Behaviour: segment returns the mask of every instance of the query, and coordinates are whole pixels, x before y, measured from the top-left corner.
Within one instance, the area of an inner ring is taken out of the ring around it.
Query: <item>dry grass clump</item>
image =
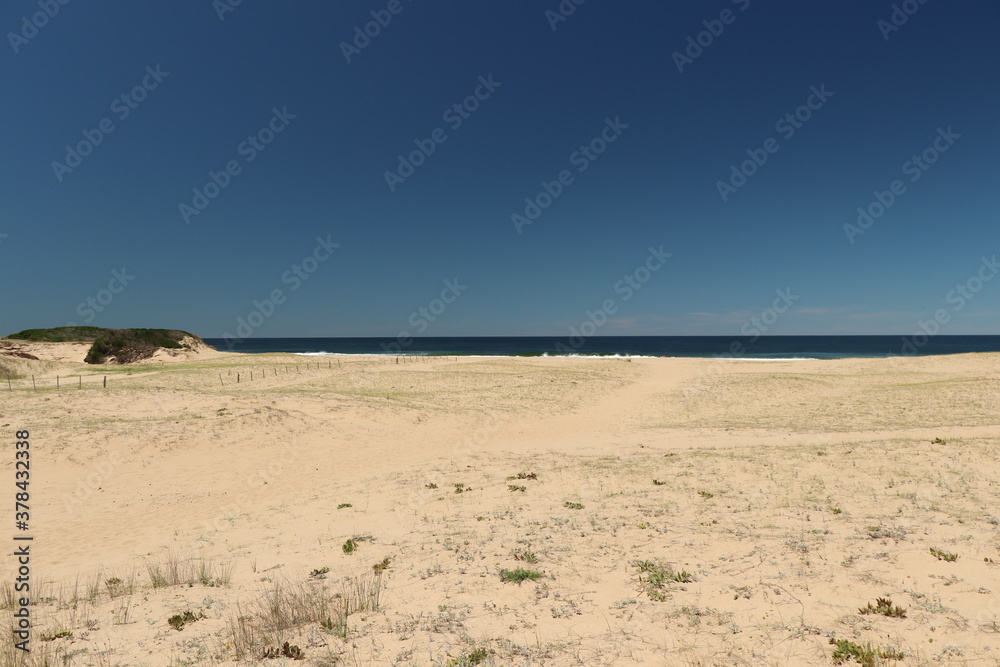
[[[153,589],[171,586],[197,583],[212,587],[225,586],[230,583],[234,566],[231,561],[216,562],[212,559],[200,558],[182,559],[175,554],[171,553],[162,561],[147,562],[146,567],[149,584]]]
[[[311,579],[298,584],[276,583],[256,600],[246,605],[237,605],[236,612],[228,621],[226,632],[227,641],[220,657],[244,661],[277,656],[293,657],[288,651],[301,655],[297,645],[290,644],[311,627],[342,638],[347,638],[349,618],[354,614],[367,611],[377,611],[380,606],[383,568],[373,567],[372,573],[348,578],[335,591],[322,580]]]

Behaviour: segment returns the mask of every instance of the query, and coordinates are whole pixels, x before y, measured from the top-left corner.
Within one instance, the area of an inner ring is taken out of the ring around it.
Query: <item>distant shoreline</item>
[[[869,336],[768,336],[746,337],[709,336],[608,336],[412,337],[400,335],[396,337],[250,338],[234,344],[222,338],[204,338],[205,342],[217,350],[255,354],[276,352],[310,356],[373,355],[406,356],[655,358],[662,357],[749,360],[793,360],[871,358],[890,358],[904,356],[932,356],[969,353],[1000,353],[1000,336],[987,335],[918,337],[889,335]]]

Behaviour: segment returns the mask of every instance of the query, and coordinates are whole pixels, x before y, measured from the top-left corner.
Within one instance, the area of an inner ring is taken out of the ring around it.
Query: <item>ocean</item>
[[[423,337],[406,339],[388,338],[249,338],[230,346],[228,340],[207,338],[204,342],[218,349],[247,353],[283,352],[304,355],[341,355],[364,354],[452,356],[585,356],[725,358],[766,360],[789,359],[830,359],[859,357],[874,358],[904,355],[918,356],[981,352],[1000,352],[1000,335],[965,336],[959,335],[917,336],[771,336],[749,337],[705,336],[596,336],[584,338],[536,336],[532,337]]]

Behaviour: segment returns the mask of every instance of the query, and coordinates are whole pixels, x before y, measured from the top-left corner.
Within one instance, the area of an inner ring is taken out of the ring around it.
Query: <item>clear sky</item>
[[[733,334],[776,303],[788,311],[773,320],[766,334],[909,334],[938,312],[948,315],[940,333],[1000,333],[1000,285],[992,259],[999,252],[1000,5],[991,0],[834,0],[793,1],[429,0],[189,0],[123,3],[9,0],[0,11],[0,68],[5,94],[0,151],[0,333],[68,324],[181,328],[211,338],[235,331],[242,317],[256,336],[561,335],[591,317],[602,335]]]

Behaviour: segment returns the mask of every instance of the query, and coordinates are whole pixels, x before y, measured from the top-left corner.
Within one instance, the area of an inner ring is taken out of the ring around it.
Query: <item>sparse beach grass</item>
[[[364,381],[354,396],[349,381],[316,367],[253,380],[260,385],[197,387],[227,364],[122,378],[102,402],[81,394],[21,393],[0,409],[0,423],[36,422],[35,431],[55,434],[43,461],[64,486],[49,489],[51,532],[39,532],[37,561],[33,563],[33,654],[0,648],[0,664],[25,666],[281,664],[334,665],[665,664],[719,666],[866,664],[910,666],[1000,664],[1000,590],[996,560],[1000,558],[1000,434],[958,414],[953,426],[947,412],[959,396],[920,399],[927,415],[896,434],[759,429],[759,417],[735,407],[726,427],[657,430],[662,400],[718,380],[721,401],[731,380],[692,374],[671,389],[645,374],[654,364],[570,360],[571,373],[552,368],[561,360],[465,362],[431,360]],[[408,400],[374,404],[366,388],[407,376],[437,388],[415,408]],[[826,410],[828,419],[847,419],[825,403],[831,394],[793,382],[779,404],[793,411]],[[565,418],[533,394],[564,386],[581,408]],[[474,375],[469,396],[458,410],[446,408],[457,394],[439,388]],[[20,598],[9,575],[0,584],[0,605],[9,619]],[[684,423],[701,424],[716,409],[708,397],[698,397]],[[775,394],[759,395],[752,381],[746,399],[766,413]],[[360,359],[354,373],[376,375],[391,364]],[[575,389],[592,362],[596,388]],[[814,385],[837,388],[841,376],[826,372]],[[588,435],[602,423],[629,427]],[[944,384],[968,393],[975,385]]]

